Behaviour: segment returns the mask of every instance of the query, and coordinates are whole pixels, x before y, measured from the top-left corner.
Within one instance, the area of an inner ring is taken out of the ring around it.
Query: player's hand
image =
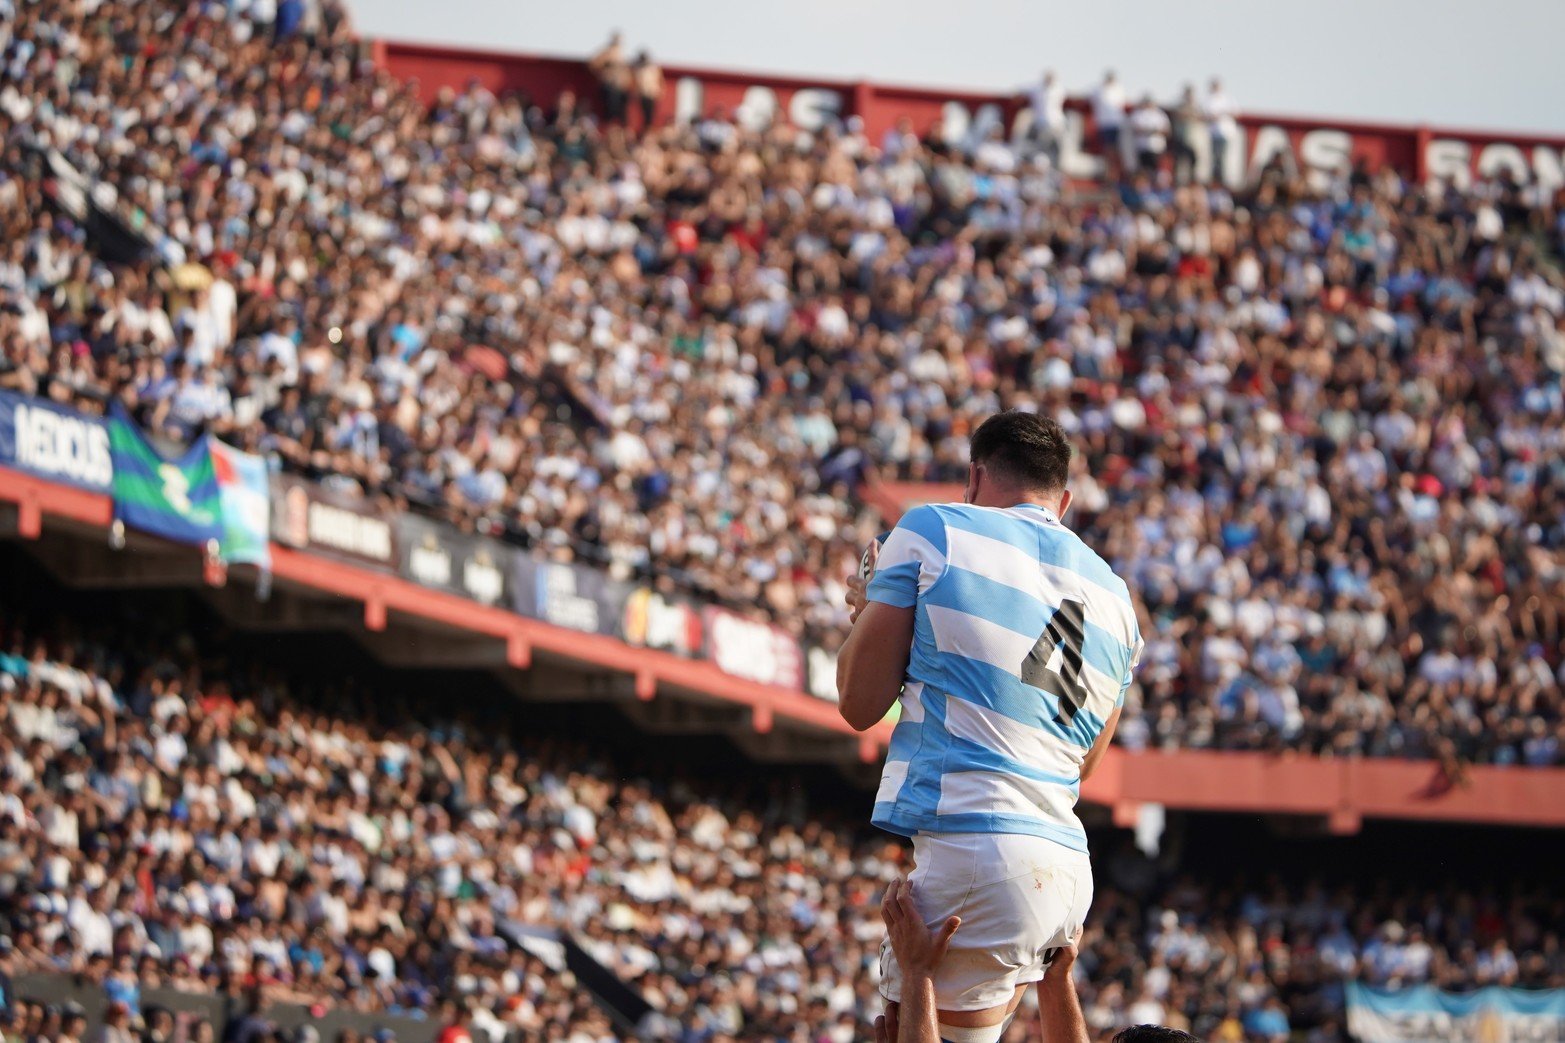
[[[1064,987],[1070,985],[1071,969],[1079,954],[1079,947],[1084,931],[1083,926],[1077,926],[1072,934],[1068,943],[1051,951],[1043,984],[1045,986]]]
[[[960,917],[949,917],[936,933],[928,930],[914,904],[910,884],[896,879],[888,887],[882,902],[881,913],[887,928],[893,952],[904,974],[908,976],[930,976],[947,951],[952,937],[960,925]]]
[[[875,1043],[897,1043],[899,1027],[898,1004],[888,1003],[884,1014],[875,1018]]]
[[[881,544],[877,541],[870,545],[865,554],[865,563],[847,581],[848,590],[844,598],[850,612],[850,623],[855,622],[867,603],[867,588],[869,577],[873,575],[875,565]]]

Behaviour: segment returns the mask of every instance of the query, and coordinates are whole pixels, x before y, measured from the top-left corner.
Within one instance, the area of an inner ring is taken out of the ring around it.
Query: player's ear
[[[1064,489],[1061,494],[1060,503],[1057,513],[1057,517],[1062,521],[1072,502],[1072,495],[1069,489]]]
[[[976,500],[978,489],[981,479],[981,466],[975,463],[970,463],[968,479],[964,493],[964,503],[973,504]]]

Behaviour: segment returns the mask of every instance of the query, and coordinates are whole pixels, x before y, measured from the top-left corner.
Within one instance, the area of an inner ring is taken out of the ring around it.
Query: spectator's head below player
[[[1033,413],[1011,410],[992,415],[977,428],[970,441],[970,465],[963,501],[978,506],[1006,508],[1029,502],[1047,508],[1063,519],[1072,499],[1067,486],[1072,449],[1067,433],[1057,421]]]
[[[1111,1043],[1203,1043],[1198,1037],[1178,1029],[1144,1024],[1124,1029],[1114,1036]]]

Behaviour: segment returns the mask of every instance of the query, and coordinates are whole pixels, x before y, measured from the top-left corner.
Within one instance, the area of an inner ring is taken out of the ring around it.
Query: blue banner
[[[41,399],[0,390],[0,464],[87,490],[104,493],[111,492],[113,471],[108,429],[104,421]]]
[[[1565,990],[1530,990],[1490,987],[1467,993],[1450,993],[1427,986],[1390,990],[1350,983],[1347,988],[1348,1028],[1353,1037],[1361,1043],[1469,1043],[1560,1043],[1565,1040]]]

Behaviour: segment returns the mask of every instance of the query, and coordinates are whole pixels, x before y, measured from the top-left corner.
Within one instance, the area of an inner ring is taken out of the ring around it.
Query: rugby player
[[[1142,642],[1127,586],[1102,558],[1065,526],[1071,445],[1057,421],[1011,410],[990,417],[973,433],[964,504],[929,504],[910,509],[880,547],[868,551],[871,577],[849,581],[854,627],[838,658],[840,714],[858,731],[877,724],[900,699],[900,709],[874,805],[873,823],[913,840],[912,896],[920,917],[931,931],[957,917],[963,926],[932,978],[941,1038],[949,1043],[997,1043],[1029,984],[1042,980],[1052,952],[1067,946],[1084,921],[1093,890],[1085,833],[1075,813],[1080,784],[1101,762],[1114,731]],[[881,990],[894,1015],[904,983],[888,942],[881,953]]]

